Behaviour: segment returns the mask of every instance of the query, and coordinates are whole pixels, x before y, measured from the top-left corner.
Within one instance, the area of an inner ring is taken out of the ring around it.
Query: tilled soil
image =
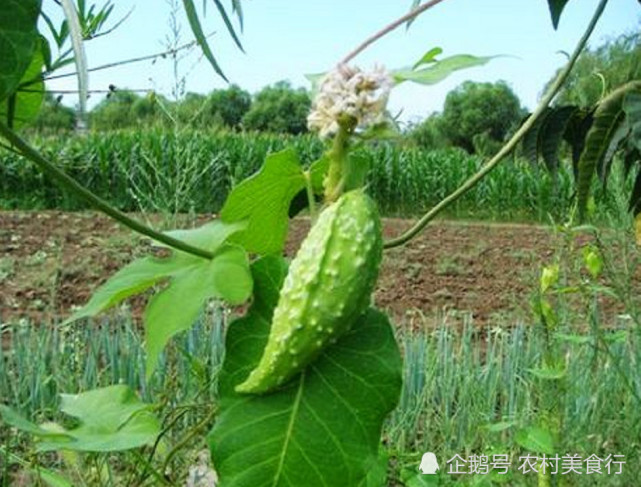
[[[540,226],[460,222],[436,222],[405,246],[387,251],[375,297],[377,305],[391,312],[393,316],[410,320],[418,318],[424,323],[446,312],[457,311],[473,318],[475,323],[483,324],[500,316],[528,313],[530,296],[535,288],[540,266],[550,260],[556,244],[550,230]],[[73,307],[84,304],[95,288],[135,256],[145,253],[147,244],[128,230],[97,213],[31,212],[0,212],[0,323],[25,318],[40,322],[59,319],[68,315]],[[287,245],[287,254],[292,255],[309,228],[307,219],[296,219],[291,228]],[[386,219],[384,223],[385,236],[390,237],[399,234],[412,224],[410,220]],[[133,314],[139,315],[145,299],[139,298],[132,301]],[[206,221],[208,217],[203,215],[199,220]]]

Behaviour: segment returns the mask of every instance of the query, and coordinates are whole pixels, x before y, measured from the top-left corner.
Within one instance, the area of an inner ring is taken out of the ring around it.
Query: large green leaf
[[[540,117],[535,121],[533,125],[524,136],[522,142],[523,154],[533,165],[537,165],[539,160],[539,138],[544,119],[549,113],[551,109],[546,109]],[[522,120],[522,123],[525,123],[531,115],[531,114]]]
[[[242,248],[229,246],[219,252],[215,258],[209,261],[200,258],[186,259],[191,262],[173,274],[169,286],[152,297],[145,311],[144,319],[146,332],[147,371],[150,376],[156,365],[159,355],[171,337],[180,332],[188,329],[195,323],[202,308],[211,298],[219,298],[231,304],[240,304],[248,298],[252,289],[252,281],[249,271],[249,264],[246,252]]]
[[[129,387],[124,385],[116,385],[72,395],[62,393],[60,411],[78,420],[79,425],[72,429],[66,430],[62,429],[63,433],[51,433],[23,418],[16,421],[17,413],[7,416],[6,407],[2,410],[4,419],[10,424],[40,438],[38,445],[38,451],[66,450],[98,452],[120,451],[139,447],[153,443],[160,432],[160,423],[150,411],[150,405],[143,403]]]
[[[328,349],[301,374],[279,391],[265,396],[239,395],[234,390],[235,385],[243,381],[259,360],[268,337],[271,317],[285,273],[280,259],[272,257],[255,264],[254,273],[256,299],[247,316],[233,323],[227,333],[225,362],[220,377],[220,412],[209,439],[215,465],[223,487],[279,487],[304,485],[308,487],[332,486],[351,487],[362,486],[370,471],[379,465],[379,447],[382,422],[398,401],[401,384],[401,360],[391,327],[386,316],[372,308],[355,324],[353,330]]]
[[[222,220],[229,223],[246,221],[248,225],[246,230],[233,239],[242,245],[249,251],[264,255],[281,252],[284,246],[288,225],[288,212],[293,198],[305,187],[306,181],[304,173],[296,153],[290,148],[280,152],[268,155],[260,171],[233,188],[221,212]]]
[[[625,119],[625,114],[622,108],[624,98],[629,93],[641,91],[641,81],[634,81],[622,86],[613,92],[601,102],[594,114],[594,121],[587,135],[586,141],[578,167],[577,201],[580,216],[583,217],[587,207],[593,176],[600,164],[602,164],[616,134]]]
[[[419,67],[424,65],[419,61],[417,69],[404,69],[392,71],[392,75],[396,83],[399,84],[405,81],[411,81],[421,84],[430,85],[435,84],[445,79],[456,71],[473,67],[484,65],[496,56],[491,56],[481,57],[465,54],[448,57],[438,61],[431,58],[431,62],[425,67]]]
[[[177,251],[167,258],[145,257],[134,261],[120,270],[94,292],[88,303],[66,320],[65,324],[82,318],[94,316],[108,309],[129,297],[145,291],[164,279],[169,278],[183,271],[194,267],[205,266],[212,262]],[[166,233],[173,237],[200,248],[214,252],[218,252],[230,236],[243,229],[244,225],[240,224],[226,225],[219,221],[213,221],[195,229],[187,230],[177,230]]]
[[[546,109],[541,117],[535,122],[533,126],[525,135],[522,143],[524,154],[533,164],[537,164],[541,156],[550,172],[556,172],[559,166],[559,153],[560,147],[565,135],[568,123],[579,109],[574,106],[565,106],[555,107]]]
[[[4,0],[0,9],[0,101],[4,100],[15,91],[31,62],[38,43],[37,20],[40,9],[41,0]]]
[[[636,146],[637,150],[641,150],[641,92],[634,92],[634,91],[626,94],[623,101],[623,107],[626,117],[626,123],[630,130],[630,136],[632,144]]]
[[[554,28],[557,30],[560,19],[563,10],[569,0],[548,0],[548,3],[551,15]]]
[[[558,170],[560,162],[559,159],[559,153],[561,144],[568,122],[579,108],[572,106],[564,106],[555,108],[546,116],[540,131],[539,137],[538,148],[549,171],[554,172]]]
[[[4,123],[11,128],[18,128],[28,123],[36,118],[39,113],[44,97],[45,86],[42,77],[44,63],[43,50],[46,45],[46,41],[40,38],[39,43],[39,48],[35,50],[30,64],[28,68],[25,72],[16,92],[9,96],[0,106],[0,117]]]
[[[243,248],[225,242],[232,236],[245,228],[245,223],[225,224],[220,221],[215,221],[193,230],[181,230],[169,232],[171,236],[214,253],[214,258],[210,260],[177,251],[165,258],[146,257],[135,261],[123,268],[97,290],[87,304],[70,318],[67,322],[95,315],[131,296],[140,293],[165,280],[169,280],[169,284],[150,299],[144,317],[146,333],[147,367],[148,375],[153,372],[160,353],[170,338],[181,331],[188,329],[195,323],[202,308],[213,297],[231,304],[241,304],[251,295],[252,283],[247,254]]]
[[[553,436],[549,430],[539,427],[533,427],[535,426],[519,430],[516,434],[515,439],[518,444],[527,450],[537,453],[543,453],[551,455],[555,453],[555,442]]]
[[[572,153],[572,166],[575,180],[578,180],[578,165],[585,145],[587,134],[593,124],[595,107],[588,109],[582,109],[576,110],[567,122],[563,137],[566,142],[570,145]]]

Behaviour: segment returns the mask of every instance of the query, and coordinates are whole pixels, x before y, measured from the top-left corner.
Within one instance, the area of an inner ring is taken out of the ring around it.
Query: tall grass
[[[169,132],[160,130],[143,130],[91,134],[85,137],[55,137],[35,139],[34,143],[62,168],[86,186],[122,210],[164,212],[218,212],[231,188],[240,181],[258,170],[267,154],[290,146],[294,147],[304,164],[309,164],[324,151],[323,143],[311,136],[280,136],[261,134],[212,133],[192,131]],[[452,149],[427,152],[420,149],[389,144],[380,144],[361,149],[362,156],[370,165],[368,189],[387,215],[416,215],[437,203],[479,169],[483,159]],[[549,216],[557,218],[567,213],[572,199],[572,173],[564,167],[555,179],[543,170],[519,160],[506,160],[450,209],[449,216],[487,218],[502,220],[548,221]],[[30,163],[9,152],[0,150],[0,207],[6,209],[45,209],[79,210],[85,208],[85,203],[59,189]]]

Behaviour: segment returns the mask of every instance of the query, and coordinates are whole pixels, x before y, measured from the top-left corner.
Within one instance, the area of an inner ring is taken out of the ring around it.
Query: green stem
[[[593,31],[606,5],[609,0],[601,0],[598,5],[588,26],[566,66],[559,74],[551,87],[541,100],[535,111],[494,157],[475,174],[423,216],[417,223],[406,232],[400,236],[385,242],[384,248],[388,249],[405,244],[415,236],[432,220],[441,212],[469,191],[500,163],[507,155],[513,151],[524,136],[535,124],[544,112],[549,104],[564,84]]]
[[[307,195],[309,210],[312,223],[316,220],[316,209],[314,191],[311,178],[311,174],[308,170],[304,173],[305,179],[306,193]]]
[[[83,186],[49,161],[12,130],[7,127],[4,123],[0,123],[0,134],[16,148],[22,156],[32,161],[44,172],[54,179],[58,184],[81,197],[92,206],[134,231],[181,251],[207,259],[212,259],[214,254],[206,250],[193,246],[155,230],[130,217],[113,207],[107,202]]]
[[[201,430],[205,428],[210,424],[217,412],[217,408],[213,407],[209,414],[193,428],[179,441],[174,446],[167,455],[163,465],[162,472],[166,473],[169,465],[174,456],[191,441],[193,437],[197,435]]]
[[[332,147],[328,154],[330,162],[327,175],[324,182],[325,190],[325,200],[329,203],[335,201],[342,192],[343,186],[343,179],[345,171],[346,149],[350,134],[342,124],[334,139]]]
[[[135,450],[131,450],[133,454],[139,462],[142,462],[145,468],[145,471],[148,471],[155,479],[158,483],[164,485],[168,486],[172,486],[173,484],[163,477],[164,476],[153,467],[142,454]]]

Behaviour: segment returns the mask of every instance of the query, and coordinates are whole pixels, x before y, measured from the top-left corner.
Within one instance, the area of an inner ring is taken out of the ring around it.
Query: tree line
[[[291,134],[301,134],[307,131],[306,117],[311,106],[311,94],[303,88],[295,88],[288,82],[282,81],[266,87],[253,95],[235,84],[208,94],[188,93],[177,102],[154,93],[141,95],[128,90],[115,88],[89,112],[90,128],[99,131],[149,126],[182,126],[197,129],[219,129]],[[506,82],[482,83],[467,81],[447,95],[442,111],[430,115],[419,123],[412,124],[403,130],[403,142],[427,149],[459,147],[470,153],[488,154],[495,152],[519,125],[527,114],[518,97]],[[641,34],[635,32],[612,39],[595,48],[586,50],[579,59],[570,79],[555,101],[557,105],[571,104],[583,107],[591,107],[615,88],[641,75]],[[34,124],[35,129],[43,132],[69,130],[74,127],[74,110],[62,104],[60,99],[48,93],[41,114]]]

